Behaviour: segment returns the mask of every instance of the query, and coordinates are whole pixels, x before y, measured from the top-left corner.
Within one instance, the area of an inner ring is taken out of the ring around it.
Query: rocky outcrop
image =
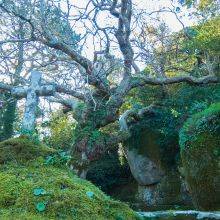
[[[126,144],[125,152],[128,163],[130,167],[131,172],[138,184],[138,190],[137,194],[138,200],[142,202],[145,206],[147,208],[158,206],[167,206],[168,209],[176,205],[191,205],[190,200],[188,196],[185,188],[181,181],[179,171],[178,173],[174,159],[177,153],[176,151],[176,147],[179,143],[175,139],[168,142],[166,137],[161,134],[159,130],[150,128],[148,123],[144,121],[137,125],[131,129],[132,136]]]

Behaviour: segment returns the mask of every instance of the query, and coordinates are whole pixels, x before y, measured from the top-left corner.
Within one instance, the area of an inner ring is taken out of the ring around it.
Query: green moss
[[[212,104],[211,106],[203,111],[198,113],[194,115],[185,122],[182,129],[180,131],[180,148],[184,148],[188,146],[188,142],[197,139],[197,134],[208,131],[209,133],[214,132],[218,132],[220,128],[219,124],[220,112],[220,102],[218,103]]]
[[[7,163],[13,161],[17,163],[24,163],[30,160],[36,159],[37,157],[44,156],[48,155],[56,151],[52,149],[40,144],[38,145],[32,143],[30,139],[26,136],[21,136],[17,138],[12,138],[7,140],[0,143],[0,164],[2,164]]]
[[[119,216],[123,216],[124,219],[137,219],[136,213],[129,208],[126,204],[113,200],[88,181],[80,179],[73,175],[71,171],[64,167],[60,168],[50,165],[46,165],[44,156],[31,148],[34,147],[41,151],[43,147],[35,146],[31,145],[27,139],[20,138],[18,139],[12,139],[7,142],[0,143],[2,149],[8,148],[7,152],[10,153],[10,149],[14,153],[13,146],[17,147],[19,140],[26,143],[26,145],[19,144],[25,149],[18,148],[23,152],[27,152],[20,154],[16,159],[14,154],[12,157],[7,157],[6,152],[3,154],[12,162],[5,163],[0,166],[0,219],[56,219],[106,219],[115,219]],[[45,204],[45,210],[39,209],[39,204]],[[89,191],[95,194],[91,197],[87,196]],[[0,160],[7,162],[2,155]],[[31,156],[31,160],[28,160],[27,155]],[[17,160],[23,163],[16,163]],[[21,158],[23,154],[25,159]],[[8,144],[12,142],[12,146]],[[26,160],[26,164],[22,162]]]
[[[207,109],[202,112],[195,114],[192,118],[188,119],[181,130],[180,135],[181,159],[182,159],[183,171],[193,199],[194,205],[198,208],[207,210],[216,209],[220,209],[220,162],[220,135],[220,103],[212,105]]]

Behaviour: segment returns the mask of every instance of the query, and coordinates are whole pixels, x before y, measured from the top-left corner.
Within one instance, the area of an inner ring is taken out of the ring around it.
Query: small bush
[[[69,115],[58,112],[54,114],[53,114],[49,122],[49,126],[50,134],[46,141],[46,139],[45,138],[46,143],[50,146],[56,149],[63,150],[68,150],[73,146],[75,138],[75,133],[76,121],[75,123]]]

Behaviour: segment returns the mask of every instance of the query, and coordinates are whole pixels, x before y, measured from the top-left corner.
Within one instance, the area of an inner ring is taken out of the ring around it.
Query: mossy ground
[[[0,171],[0,219],[28,219],[32,220],[39,219],[77,219],[75,220],[116,219],[121,220],[138,219],[137,214],[125,204],[114,200],[107,196],[100,190],[88,181],[80,179],[75,176],[63,165],[58,166],[45,163],[45,156],[51,154],[51,150],[44,146],[35,146],[26,138],[16,138],[0,143],[0,156],[1,160]],[[17,143],[20,147],[23,143],[23,147],[20,153],[13,148],[19,147],[14,143]],[[38,195],[39,194],[34,193],[37,188],[44,191]],[[44,206],[42,210],[38,210],[36,206],[40,204]],[[12,155],[6,155],[6,152]],[[21,154],[25,157],[22,159]],[[27,154],[31,157],[28,159]],[[37,150],[33,149],[32,147],[36,148]],[[12,154],[16,151],[16,154]],[[6,156],[7,160],[4,159]]]
[[[197,208],[207,210],[218,210],[220,207],[220,140],[220,103],[212,105],[207,109],[202,112],[198,113],[188,120],[185,124],[183,128],[180,133],[180,138],[181,154],[183,169],[183,174],[184,174],[192,196],[194,204]]]
[[[22,164],[25,164],[26,162],[34,159],[41,156],[46,156],[50,154],[55,152],[55,150],[44,145],[40,144],[35,144],[26,136],[21,136],[18,138],[14,138],[6,140],[7,141],[0,142],[0,164],[4,164],[10,162]]]

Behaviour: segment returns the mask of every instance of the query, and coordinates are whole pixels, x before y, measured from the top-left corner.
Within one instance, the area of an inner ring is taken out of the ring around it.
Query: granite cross
[[[19,98],[26,98],[25,109],[23,118],[22,123],[22,131],[29,132],[30,132],[34,131],[35,127],[36,119],[36,112],[39,101],[39,97],[42,96],[50,96],[54,95],[55,91],[55,89],[53,85],[41,85],[42,74],[40,72],[36,71],[32,71],[31,73],[30,80],[30,85],[28,86],[20,87],[16,87],[12,89],[11,94]]]

